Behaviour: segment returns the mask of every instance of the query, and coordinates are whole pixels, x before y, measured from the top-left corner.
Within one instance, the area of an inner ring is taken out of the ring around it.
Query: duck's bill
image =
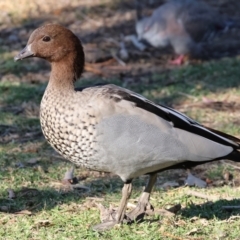
[[[31,50],[31,45],[32,44],[28,45],[20,52],[19,53],[19,54],[14,57],[14,61],[22,60],[23,59],[34,56],[34,54]]]

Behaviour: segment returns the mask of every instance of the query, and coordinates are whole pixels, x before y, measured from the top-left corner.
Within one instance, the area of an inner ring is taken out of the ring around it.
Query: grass
[[[59,157],[49,145],[42,135],[38,116],[40,100],[47,84],[39,78],[44,76],[42,69],[48,70],[45,63],[33,60],[28,60],[15,63],[13,57],[15,53],[7,46],[1,46],[0,53],[0,190],[0,239],[72,239],[135,239],[168,239],[172,240],[189,239],[197,240],[214,239],[239,239],[239,210],[229,211],[223,210],[221,206],[230,205],[239,205],[240,192],[239,187],[240,183],[238,170],[221,162],[207,165],[201,169],[196,168],[195,173],[202,178],[208,178],[215,183],[219,180],[223,183],[223,174],[227,171],[233,175],[233,181],[228,181],[222,186],[211,186],[205,189],[198,189],[186,187],[163,189],[161,184],[171,181],[179,181],[185,177],[185,173],[181,171],[169,171],[159,174],[158,181],[151,197],[151,202],[155,208],[168,208],[181,203],[182,209],[174,216],[170,217],[158,215],[146,217],[145,221],[128,225],[120,225],[109,231],[102,233],[93,232],[91,226],[100,222],[99,211],[94,202],[102,203],[106,207],[110,205],[117,207],[121,197],[122,182],[118,177],[94,172],[79,168],[75,169],[75,174],[85,188],[72,188],[61,183],[65,172],[73,165]],[[239,58],[233,58],[182,67],[178,69],[166,70],[127,83],[116,77],[105,79],[97,78],[91,79],[86,77],[77,83],[80,86],[105,81],[121,85],[142,94],[153,101],[171,106],[208,126],[231,134],[240,137],[240,115],[239,110],[240,90],[239,81],[240,77]],[[43,12],[58,16],[59,12],[54,12],[55,4],[39,4],[36,0],[28,6],[28,1],[22,0],[20,6],[16,8],[16,1],[0,3],[3,11],[7,11],[13,25],[28,21],[29,16],[33,19],[41,16]],[[146,175],[134,180],[134,188],[130,202],[135,203],[146,182]],[[206,195],[218,197],[218,200],[211,202],[188,193],[190,189]],[[9,199],[9,189],[14,191],[15,198]],[[105,1],[99,1],[104,10]],[[78,1],[73,1],[73,6],[78,5]],[[115,9],[115,1],[110,7]]]
[[[189,188],[182,188],[163,190],[158,187],[154,190],[151,200],[156,209],[181,204],[182,210],[174,217],[155,216],[147,217],[143,223],[119,226],[105,233],[98,233],[91,230],[92,225],[99,223],[99,212],[90,197],[94,197],[108,207],[110,203],[117,207],[119,202],[122,184],[118,178],[96,175],[83,169],[76,169],[75,174],[79,177],[86,175],[85,179],[80,183],[90,188],[90,193],[80,189],[65,189],[60,183],[66,170],[71,167],[70,163],[59,159],[41,135],[34,135],[35,131],[40,131],[38,116],[38,106],[46,84],[25,83],[14,81],[0,83],[0,104],[3,111],[0,114],[0,129],[2,145],[0,147],[0,206],[2,210],[0,214],[0,239],[127,239],[237,239],[239,235],[238,228],[240,221],[238,217],[238,211],[229,212],[222,209],[222,205],[239,205],[240,192],[237,187],[226,186],[196,190],[208,195],[219,196],[219,200],[212,203],[187,194]],[[201,65],[189,66],[174,70],[165,72],[161,75],[154,75],[150,80],[129,83],[126,87],[138,92],[155,101],[175,106],[196,119],[210,126],[230,133],[239,136],[238,112],[231,109],[225,108],[216,110],[203,104],[203,98],[226,103],[239,101],[239,63],[237,59],[227,59],[221,61],[205,63]],[[222,163],[217,166],[213,164],[211,168],[206,170],[205,176],[214,180],[221,178],[226,168]],[[133,182],[135,186],[131,201],[134,203],[146,181],[146,177],[141,177]],[[161,174],[160,181],[165,182],[169,179],[176,180],[179,176],[172,176],[171,172]],[[12,189],[16,194],[16,199],[9,199],[7,189]],[[79,85],[92,84],[97,79],[84,79]],[[15,66],[10,64],[11,59],[7,58],[10,73]],[[121,84],[119,79],[107,79],[107,81]],[[234,169],[230,169],[236,181],[237,173]],[[31,164],[27,163],[32,159],[37,159],[37,163]],[[231,201],[223,200],[227,197],[233,197]],[[32,112],[25,111],[32,108]],[[194,109],[190,104],[195,104]],[[27,191],[26,195],[22,194]]]

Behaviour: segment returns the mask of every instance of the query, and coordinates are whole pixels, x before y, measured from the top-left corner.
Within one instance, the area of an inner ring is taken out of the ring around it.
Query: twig
[[[126,66],[126,63],[119,58],[115,53],[112,53],[112,57],[122,66]]]
[[[98,63],[85,63],[85,70],[91,72],[95,73],[93,74],[102,75],[106,75],[105,70],[104,72],[104,67],[109,66],[117,61],[115,60],[117,59],[112,58],[104,62]]]
[[[231,217],[225,220],[219,221],[215,223],[219,224],[233,222],[234,219],[239,219],[240,217],[240,216],[231,216]]]
[[[96,26],[98,26],[98,28],[101,24],[101,22],[94,20],[86,15],[82,12],[79,12],[80,15],[86,20],[90,22]]]
[[[104,201],[104,198],[92,197],[86,197],[87,200],[102,201]]]
[[[129,58],[129,54],[127,50],[124,42],[122,40],[120,43],[120,49],[119,54],[121,58],[122,59],[127,60]]]
[[[172,233],[165,232],[160,233],[164,236],[169,237],[167,238],[171,238],[175,240],[183,240],[183,238],[170,234]],[[186,239],[185,237],[184,239]]]
[[[146,210],[146,214],[150,216],[153,215],[157,214],[158,215],[171,217],[175,216],[175,214],[165,209],[158,209],[156,210]]]
[[[178,94],[186,97],[191,99],[195,99],[193,100],[198,99],[192,95],[181,92],[177,92]]]
[[[222,161],[223,163],[236,169],[240,170],[240,167],[234,165],[230,163],[228,163],[223,160]]]
[[[126,66],[114,65],[116,66],[111,66],[107,67],[107,70],[118,71],[130,71],[132,67],[128,65]]]
[[[107,37],[109,38],[104,38],[104,40],[106,40],[107,42],[114,43],[118,48],[120,45],[120,43],[118,41],[113,38]]]
[[[198,192],[190,190],[189,191],[188,189],[187,194],[190,195],[201,198],[206,199],[212,201],[216,201],[220,199],[222,197],[217,196],[207,195],[203,193]],[[226,197],[224,199],[228,200],[232,200],[235,198],[230,197]]]
[[[64,160],[67,160],[65,158],[59,155],[53,154],[46,154],[42,153],[41,156],[49,158],[49,157],[52,158]]]
[[[213,201],[217,200],[218,198],[214,196],[210,196],[202,193],[190,190],[186,192],[188,193],[186,194],[201,198]]]

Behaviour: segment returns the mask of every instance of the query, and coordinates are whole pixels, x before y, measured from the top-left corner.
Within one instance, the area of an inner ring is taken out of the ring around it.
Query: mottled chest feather
[[[40,114],[40,119],[43,132],[47,140],[58,152],[69,160],[79,165],[84,165],[91,168],[95,165],[91,162],[97,152],[96,145],[96,136],[97,134],[96,129],[97,119],[92,111],[91,107],[82,107],[78,100],[73,96],[69,97],[66,95],[58,95],[50,94],[46,91],[41,103]]]

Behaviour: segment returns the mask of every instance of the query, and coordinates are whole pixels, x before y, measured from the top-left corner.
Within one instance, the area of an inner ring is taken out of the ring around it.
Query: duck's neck
[[[75,79],[74,77],[74,73],[72,70],[72,66],[70,66],[65,63],[58,62],[56,63],[52,63],[51,69],[52,68],[49,81],[48,88],[50,88],[59,91],[72,91],[74,88],[74,83]]]
[[[63,92],[70,92],[74,91],[74,83],[80,75],[82,71],[83,67],[82,59],[76,56],[70,54],[63,59],[63,60],[56,62],[52,62],[51,65],[51,73],[48,88]]]

